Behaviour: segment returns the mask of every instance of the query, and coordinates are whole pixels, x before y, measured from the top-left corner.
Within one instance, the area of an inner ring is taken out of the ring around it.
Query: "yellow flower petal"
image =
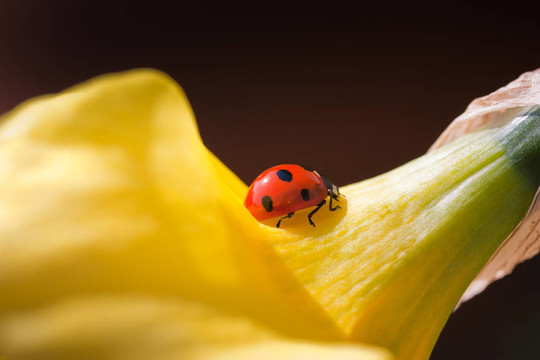
[[[93,276],[114,286],[135,280],[140,286],[157,288],[188,283],[209,286],[241,286],[243,276],[232,260],[229,238],[230,226],[220,214],[220,205],[215,199],[223,196],[220,181],[213,176],[211,161],[199,140],[189,105],[175,84],[162,75],[150,72],[140,72],[119,79],[106,78],[96,80],[53,98],[25,106],[8,117],[1,133],[4,183],[2,187],[4,226],[1,230],[2,237],[16,239],[8,244],[11,256],[1,265],[3,278],[26,276],[33,280],[32,267],[53,278],[61,272],[66,282],[79,282],[78,271],[86,271],[85,266],[96,268],[99,263],[104,273]],[[213,236],[205,241],[200,240],[202,232],[212,232]],[[213,267],[203,266],[210,261],[220,265]],[[54,296],[55,289],[50,289],[43,294]],[[63,273],[66,267],[74,270],[72,274]],[[125,264],[117,263],[119,252]],[[122,274],[110,269],[126,269]],[[34,286],[44,286],[40,279]],[[162,242],[156,247],[156,237]],[[21,274],[21,267],[28,269]]]

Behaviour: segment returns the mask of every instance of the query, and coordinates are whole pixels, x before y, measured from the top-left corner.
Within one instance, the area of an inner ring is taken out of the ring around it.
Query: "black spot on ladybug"
[[[277,171],[277,175],[280,180],[288,182],[291,182],[293,177],[291,172],[287,170],[283,169],[281,169]]]
[[[263,197],[261,202],[266,211],[269,212],[273,211],[273,203],[271,197],[268,195],[267,195]]]
[[[310,197],[308,189],[305,189],[305,188],[301,190],[301,195],[304,201],[309,201],[310,199]]]

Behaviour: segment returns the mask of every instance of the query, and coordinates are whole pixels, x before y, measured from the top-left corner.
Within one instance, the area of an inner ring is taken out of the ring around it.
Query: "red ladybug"
[[[295,211],[315,206],[317,207],[308,215],[309,224],[315,226],[311,218],[326,202],[326,197],[330,196],[329,205],[330,212],[341,208],[338,206],[332,207],[332,200],[339,201],[339,188],[327,178],[310,168],[292,164],[285,164],[272,167],[260,174],[253,182],[249,188],[244,204],[254,217],[260,221],[282,216],[275,226],[279,228],[282,220],[293,216]]]

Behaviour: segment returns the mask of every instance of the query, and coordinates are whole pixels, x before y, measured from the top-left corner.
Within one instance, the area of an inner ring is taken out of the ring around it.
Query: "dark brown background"
[[[154,67],[167,72],[183,86],[192,104],[206,145],[248,184],[262,169],[283,162],[300,163],[320,170],[341,186],[382,173],[423,154],[448,123],[463,111],[473,98],[487,94],[511,81],[523,72],[540,67],[540,26],[533,2],[502,7],[493,4],[473,5],[454,0],[450,6],[422,4],[378,2],[358,7],[278,4],[270,2],[253,7],[212,4],[202,1],[195,5],[166,6],[156,0],[138,5],[123,1],[105,3],[66,1],[1,1],[0,6],[0,114],[31,96],[57,91],[99,74],[139,67]],[[539,359],[540,349],[536,344],[540,339],[540,262],[538,258],[520,266],[511,277],[495,283],[481,296],[464,305],[450,320],[435,349],[432,359]]]

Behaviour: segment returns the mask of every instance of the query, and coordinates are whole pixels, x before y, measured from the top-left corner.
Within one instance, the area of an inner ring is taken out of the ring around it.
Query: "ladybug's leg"
[[[276,228],[279,228],[280,226],[281,221],[284,219],[286,219],[292,217],[294,214],[294,212],[292,212],[290,213],[285,216],[281,218],[280,219],[276,225]]]
[[[342,209],[341,208],[340,206],[334,206],[336,207],[332,208],[332,200],[335,199],[337,201],[339,201],[336,196],[336,198],[333,197],[335,196],[331,195],[330,196],[329,209],[330,211],[334,211],[338,209]]]
[[[311,218],[322,206],[326,204],[326,200],[322,200],[324,201],[320,202],[314,210],[308,214],[308,219],[310,224],[314,227],[315,227],[315,225]]]

